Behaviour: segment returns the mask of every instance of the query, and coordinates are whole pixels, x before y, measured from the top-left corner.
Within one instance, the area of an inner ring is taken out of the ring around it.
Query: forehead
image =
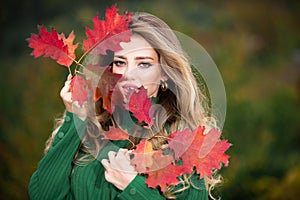
[[[154,54],[152,53],[156,54],[155,50],[153,48],[143,37],[136,34],[132,34],[130,42],[121,42],[120,44],[122,48],[123,49],[114,53],[117,55],[122,55],[134,53],[141,52],[139,53]]]

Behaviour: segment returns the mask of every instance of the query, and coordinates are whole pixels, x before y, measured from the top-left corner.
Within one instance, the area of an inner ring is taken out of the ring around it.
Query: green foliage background
[[[221,170],[224,179],[222,187],[218,188],[215,195],[227,199],[297,199],[300,195],[300,100],[300,2],[295,0],[252,1],[232,0],[224,1],[208,0],[204,1],[146,0],[110,1],[98,0],[84,1],[74,0],[33,0],[23,1],[12,0],[0,2],[0,18],[1,28],[0,35],[0,61],[1,72],[0,85],[1,91],[0,110],[0,199],[28,199],[27,188],[30,177],[42,155],[44,144],[52,129],[54,118],[63,111],[64,107],[59,97],[59,93],[68,72],[66,68],[60,66],[50,59],[34,59],[29,55],[31,51],[27,46],[25,39],[29,37],[31,32],[37,32],[36,25],[41,24],[56,28],[60,32],[68,33],[74,29],[79,42],[84,38],[84,27],[92,25],[91,18],[98,12],[103,15],[105,8],[116,3],[121,10],[150,12],[165,20],[173,29],[184,33],[195,39],[207,50],[218,66],[223,78],[227,94],[227,115],[223,131],[225,136],[234,146],[227,152],[231,155],[229,168]]]

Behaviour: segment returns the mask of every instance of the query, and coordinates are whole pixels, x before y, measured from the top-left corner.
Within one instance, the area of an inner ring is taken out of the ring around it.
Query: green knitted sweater
[[[80,143],[80,138],[83,134],[86,126],[86,121],[82,121],[72,113],[67,112],[63,124],[58,131],[55,137],[51,147],[47,153],[38,164],[38,168],[32,175],[29,186],[29,191],[30,199],[35,200],[47,200],[74,199],[83,200],[87,199],[108,200],[148,200],[165,199],[159,191],[160,189],[148,188],[145,182],[145,177],[141,175],[137,175],[133,181],[122,191],[117,188],[112,184],[106,181],[104,175],[104,168],[98,159],[95,160],[84,165],[77,165],[72,162]],[[189,188],[177,195],[177,199],[192,200],[207,200],[208,196],[203,179],[199,179],[199,175],[192,175],[193,183]],[[109,150],[101,152],[101,156],[105,154]]]

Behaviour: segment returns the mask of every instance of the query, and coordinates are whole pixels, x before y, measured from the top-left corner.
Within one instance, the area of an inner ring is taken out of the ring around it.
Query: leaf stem
[[[136,146],[134,142],[128,138],[127,140],[132,144],[132,148],[131,146],[132,149]]]
[[[72,72],[69,65],[68,69],[69,73],[71,76],[72,78],[73,76]]]
[[[79,72],[78,67],[79,66],[80,66],[84,68],[86,67],[84,65],[80,63],[80,59],[79,61],[75,60],[74,61],[76,65],[75,70],[74,69],[75,73]]]
[[[107,39],[107,36],[110,32],[107,32],[106,35],[106,36],[105,36],[94,44],[93,45],[92,47],[85,52],[83,54],[79,59],[78,62],[79,64],[83,58],[94,49],[102,42],[106,39]]]
[[[85,74],[80,71],[76,69],[75,70],[75,74],[79,74],[83,75]]]
[[[161,138],[168,139],[170,137],[164,136],[155,135],[151,137],[154,138]]]

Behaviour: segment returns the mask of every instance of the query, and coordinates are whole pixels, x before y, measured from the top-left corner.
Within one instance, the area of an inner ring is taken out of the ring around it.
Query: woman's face
[[[148,97],[156,97],[158,92],[159,86],[161,81],[165,81],[166,77],[162,75],[162,71],[159,62],[159,58],[157,53],[151,46],[144,38],[136,34],[131,37],[131,41],[127,43],[120,43],[123,49],[119,51],[115,52],[113,64],[113,72],[118,74],[122,74],[124,76],[118,84],[119,87],[124,96],[124,97],[128,97],[132,92],[137,92],[143,85],[147,91]]]

